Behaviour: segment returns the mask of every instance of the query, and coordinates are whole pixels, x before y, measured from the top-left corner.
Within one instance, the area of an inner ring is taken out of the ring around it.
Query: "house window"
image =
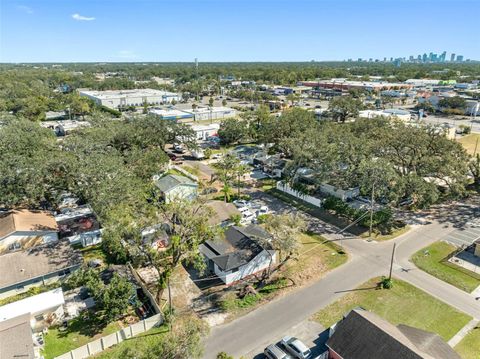
[[[11,251],[17,250],[21,248],[21,244],[19,242],[15,242],[13,243],[8,246],[8,250]]]

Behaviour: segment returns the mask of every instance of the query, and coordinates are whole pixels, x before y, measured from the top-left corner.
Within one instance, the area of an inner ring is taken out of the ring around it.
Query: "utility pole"
[[[396,243],[394,243],[392,253],[390,267],[389,275],[388,279],[391,280],[392,276],[393,265],[395,252],[396,248]]]
[[[374,201],[375,180],[372,185],[371,203],[370,212],[370,218],[369,235],[370,240],[372,236],[373,221],[373,217]]]
[[[172,331],[172,323],[173,319],[172,312],[172,306],[171,291],[170,284],[170,280],[168,277],[167,282],[168,289],[169,307],[169,321],[170,331]]]
[[[473,156],[475,156],[477,151],[478,143],[479,139],[477,136],[475,147]]]

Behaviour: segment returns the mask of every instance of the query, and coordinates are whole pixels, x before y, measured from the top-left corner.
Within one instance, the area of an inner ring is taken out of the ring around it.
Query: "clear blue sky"
[[[177,61],[192,61],[196,57],[201,61],[282,61],[341,60],[349,58],[375,58],[408,56],[430,51],[463,54],[467,58],[480,59],[480,29],[478,19],[480,12],[480,0],[173,0],[0,0],[0,62]]]

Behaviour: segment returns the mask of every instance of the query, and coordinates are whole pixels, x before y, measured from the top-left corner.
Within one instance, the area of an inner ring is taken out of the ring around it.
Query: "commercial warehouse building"
[[[201,107],[194,109],[186,110],[182,111],[192,114],[194,117],[195,121],[211,120],[211,121],[234,117],[237,115],[236,110],[226,107]]]
[[[176,121],[180,120],[187,121],[193,121],[195,116],[191,113],[176,109],[172,108],[155,108],[149,110],[149,114],[151,114],[157,116],[161,119],[168,120],[172,120]]]
[[[300,85],[304,86],[308,86],[313,88],[328,89],[344,91],[347,91],[351,89],[361,89],[369,91],[375,91],[375,92],[387,90],[398,89],[409,89],[413,87],[413,85],[405,83],[374,82],[372,81],[351,81],[344,79],[331,79],[333,80],[328,80],[308,81],[300,82]]]
[[[131,90],[123,90],[115,91],[111,90],[105,91],[101,91],[79,90],[80,96],[87,97],[91,99],[100,105],[115,109],[130,106],[141,106],[145,103],[152,105],[156,105],[170,103],[173,101],[180,101],[181,97],[179,94],[166,91],[151,89],[135,89]]]

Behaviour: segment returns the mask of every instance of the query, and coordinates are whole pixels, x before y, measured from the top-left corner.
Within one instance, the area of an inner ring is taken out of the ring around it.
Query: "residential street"
[[[414,225],[413,229],[406,234],[394,240],[380,243],[351,238],[343,239],[343,244],[350,255],[350,261],[326,275],[323,279],[311,285],[273,301],[254,311],[230,323],[213,328],[206,342],[205,359],[215,358],[217,352],[224,351],[235,357],[245,355],[249,358],[256,356],[264,347],[288,334],[293,327],[308,319],[316,312],[374,276],[388,275],[393,243],[398,243],[394,264],[394,276],[411,283],[443,301],[476,318],[480,318],[480,303],[472,296],[417,269],[409,260],[412,254],[429,244],[446,236],[460,225],[459,218],[466,219],[470,216],[469,206],[461,204],[443,208],[426,220],[424,224]]]

